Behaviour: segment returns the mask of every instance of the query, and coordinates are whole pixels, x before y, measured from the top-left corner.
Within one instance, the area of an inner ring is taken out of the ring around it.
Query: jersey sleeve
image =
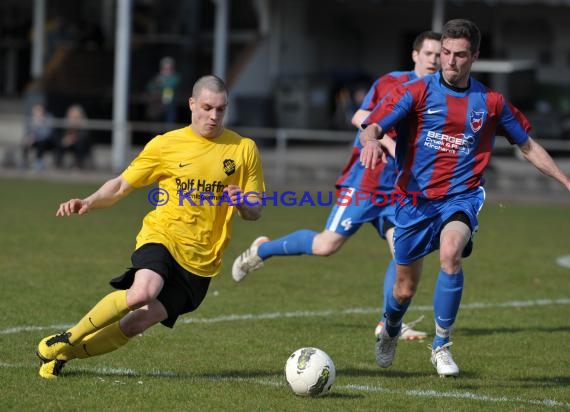
[[[147,143],[143,149],[122,174],[122,177],[132,186],[137,188],[149,185],[155,182],[161,175],[162,170],[161,163],[161,151],[160,136],[157,136]]]
[[[510,143],[519,145],[525,143],[529,137],[528,133],[530,132],[531,128],[530,122],[528,120],[518,109],[503,98],[502,103],[503,106],[499,118],[499,124],[497,130],[498,134],[505,136]]]
[[[243,192],[253,192],[261,194],[265,191],[265,186],[262,166],[261,157],[258,149],[254,142],[250,139],[246,139],[247,143],[246,155],[244,161],[245,171],[241,185]]]
[[[377,89],[380,79],[377,79],[372,85],[368,91],[359,108],[361,110],[369,111],[373,109],[378,100],[378,91]]]
[[[396,86],[401,83],[397,77],[388,74],[381,77],[375,81],[369,90],[360,108],[361,110],[372,111],[378,104],[387,94],[390,90]]]
[[[393,89],[372,111],[363,123],[363,127],[366,127],[371,124],[377,123],[381,126],[382,130],[388,130],[395,126],[398,122],[407,116],[411,110],[413,102],[410,91],[404,85],[400,85]]]

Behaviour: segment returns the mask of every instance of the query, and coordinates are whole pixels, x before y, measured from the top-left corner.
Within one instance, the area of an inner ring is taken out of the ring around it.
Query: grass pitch
[[[325,207],[266,207],[262,220],[251,222],[234,221],[234,233],[221,275],[213,280],[208,297],[197,312],[181,317],[173,331],[158,325],[111,355],[70,362],[56,381],[44,381],[37,376],[37,361],[33,353],[38,340],[77,321],[96,301],[111,290],[107,281],[127,268],[142,217],[150,208],[143,188],[109,210],[95,211],[84,217],[55,218],[59,202],[91,193],[97,186],[26,181],[0,180],[3,201],[0,205],[0,410],[176,410],[293,411],[444,410],[570,410],[570,376],[569,361],[570,269],[555,264],[558,257],[570,254],[569,206],[485,205],[480,215],[480,227],[473,256],[464,261],[465,291],[454,337],[453,354],[462,372],[458,379],[439,379],[429,361],[428,341],[400,343],[394,364],[386,371],[375,366],[373,332],[381,300],[381,281],[389,258],[385,242],[377,238],[371,227],[365,227],[337,254],[329,258],[307,257],[272,258],[265,266],[242,283],[234,284],[229,273],[232,260],[260,234],[276,237],[298,228],[321,230],[330,209]],[[294,397],[287,387],[282,372],[287,356],[301,346],[316,346],[326,351],[336,363],[337,378],[330,396],[316,399]],[[433,333],[431,298],[438,265],[436,254],[426,258],[423,280],[406,320],[425,314],[426,318],[417,328]]]

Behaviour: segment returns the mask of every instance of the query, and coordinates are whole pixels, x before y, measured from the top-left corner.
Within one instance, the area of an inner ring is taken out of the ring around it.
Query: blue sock
[[[258,249],[258,255],[264,260],[270,257],[278,255],[300,255],[304,254],[308,255],[312,255],[312,246],[314,237],[317,235],[317,232],[306,229],[302,229],[279,238],[262,244]]]
[[[432,345],[434,349],[449,342],[449,335],[456,318],[459,308],[461,300],[464,282],[464,276],[462,270],[455,274],[450,275],[440,270],[436,284],[434,294],[434,314],[436,326],[436,333]]]
[[[391,291],[387,296],[386,304],[385,323],[385,327],[388,335],[392,337],[397,336],[400,331],[402,323],[402,320],[407,309],[411,302],[411,299],[401,304],[395,299]]]
[[[391,295],[395,283],[396,277],[396,265],[394,260],[392,259],[387,267],[386,272],[384,277],[383,290],[383,299],[381,316],[380,320],[384,320],[384,314],[386,313],[388,296],[389,294]]]

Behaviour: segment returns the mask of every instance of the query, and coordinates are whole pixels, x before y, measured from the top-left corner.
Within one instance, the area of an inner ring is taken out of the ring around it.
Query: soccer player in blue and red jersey
[[[393,193],[396,174],[395,162],[392,157],[387,163],[379,162],[375,169],[368,169],[362,166],[359,160],[361,147],[359,136],[360,130],[356,136],[351,156],[336,183],[338,199],[332,209],[324,230],[320,233],[307,229],[301,229],[271,241],[265,236],[255,239],[250,247],[235,259],[232,269],[232,276],[238,283],[252,271],[261,267],[264,260],[277,255],[309,255],[328,256],[339,250],[346,241],[366,222],[372,223],[381,237],[387,239],[391,254],[393,254],[392,239],[394,224],[394,203],[384,197]],[[440,34],[427,31],[417,36],[413,44],[412,58],[415,64],[413,71],[395,71],[380,77],[371,87],[360,108],[354,115],[352,121],[357,128],[376,105],[395,86],[416,78],[435,73],[439,68]],[[415,331],[412,327],[415,321],[403,326],[400,338],[408,340],[421,339],[427,336],[425,332]],[[395,279],[395,263],[391,261],[387,270],[384,283],[385,292],[392,289]],[[381,322],[375,332],[379,334]]]
[[[421,275],[423,257],[433,251],[440,249],[440,270],[434,292],[434,312],[436,333],[431,348],[431,361],[440,376],[458,376],[459,369],[450,352],[450,334],[458,312],[463,288],[462,253],[472,234],[478,227],[477,215],[484,202],[483,173],[489,162],[497,129],[513,144],[518,145],[526,159],[541,171],[557,180],[570,190],[570,179],[565,175],[546,151],[528,135],[531,127],[526,118],[500,94],[489,89],[470,76],[471,66],[479,56],[480,33],[478,27],[468,20],[456,19],[446,23],[442,32],[441,71],[397,87],[373,111],[363,125],[361,161],[365,167],[374,168],[378,157],[383,154],[386,139],[376,140],[396,124],[407,123],[409,134],[398,134],[396,148],[398,171],[396,188],[405,195],[402,204],[396,204],[396,227],[394,235],[394,246],[397,271],[396,283],[387,301],[386,324],[376,345],[376,360],[380,367],[390,367],[394,358],[403,317],[417,288]]]

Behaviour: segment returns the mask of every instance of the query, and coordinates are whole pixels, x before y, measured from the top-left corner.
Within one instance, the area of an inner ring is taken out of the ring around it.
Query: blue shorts
[[[435,250],[439,249],[440,234],[446,221],[454,214],[460,212],[465,214],[469,220],[471,231],[476,232],[478,228],[477,216],[485,201],[485,190],[480,187],[470,191],[439,200],[429,200],[418,198],[414,198],[408,195],[401,204],[397,204],[395,213],[396,225],[394,236],[395,262],[399,264],[409,264],[421,258]]]
[[[386,230],[395,226],[395,205],[380,192],[376,194],[369,194],[374,197],[374,202],[370,199],[364,199],[365,193],[353,188],[346,188],[344,187],[339,189],[338,195],[328,218],[325,229],[339,234],[348,237],[352,235],[358,231],[362,224],[370,222],[375,228],[380,236],[385,239],[386,235]]]

